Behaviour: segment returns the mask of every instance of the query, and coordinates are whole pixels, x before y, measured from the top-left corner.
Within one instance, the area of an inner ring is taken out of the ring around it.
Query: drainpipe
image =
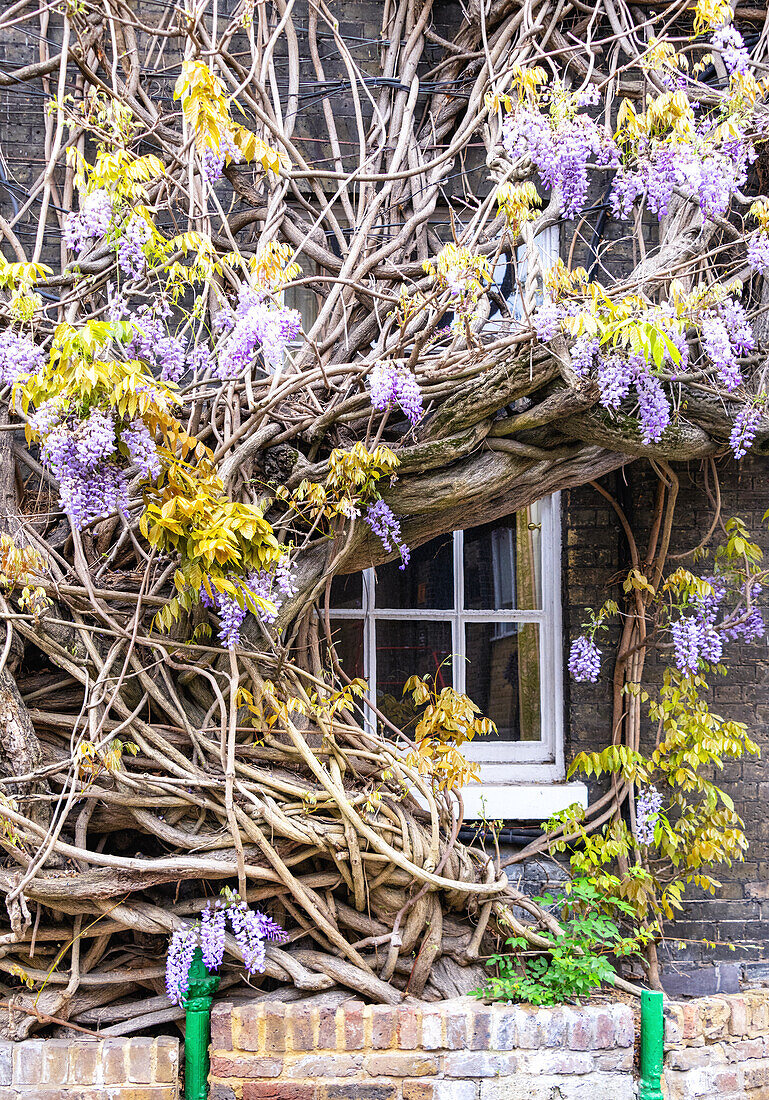
[[[219,977],[210,974],[204,964],[199,946],[195,951],[188,973],[189,985],[184,1004],[186,1014],[185,1025],[185,1100],[207,1100],[209,1063],[210,1017],[213,994],[219,986]]]
[[[661,1090],[661,1077],[663,1066],[664,1040],[663,993],[645,990],[641,994],[640,1074],[639,1100],[663,1100],[663,1094]]]

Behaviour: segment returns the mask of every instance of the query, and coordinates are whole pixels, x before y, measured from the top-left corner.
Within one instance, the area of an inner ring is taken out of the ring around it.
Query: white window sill
[[[463,789],[464,820],[503,820],[543,822],[555,813],[577,802],[586,809],[588,802],[588,787],[581,782],[558,783],[513,783],[503,785],[483,784],[471,784]]]

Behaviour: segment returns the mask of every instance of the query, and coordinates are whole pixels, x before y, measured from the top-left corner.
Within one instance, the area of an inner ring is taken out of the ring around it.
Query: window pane
[[[409,563],[404,570],[399,569],[398,562],[391,562],[376,568],[376,583],[375,600],[377,608],[412,609],[453,609],[454,599],[453,574],[453,534],[447,534],[439,537],[412,551]]]
[[[340,576],[336,576],[332,579],[330,597],[330,607],[342,609],[357,609],[362,607],[363,574],[359,572]]]
[[[497,735],[491,735],[494,740],[513,741],[541,741],[539,638],[539,624],[495,623],[470,623],[466,625],[466,693],[480,708],[483,715],[492,719],[497,726]]]
[[[527,509],[492,523],[464,531],[465,608],[471,610],[528,610],[541,608],[541,509],[538,503]]]
[[[438,689],[452,684],[451,653],[451,626],[449,622],[381,620],[377,622],[376,631],[377,687],[377,705],[395,725],[407,732],[414,728],[417,712],[411,704],[410,697],[403,698],[403,685],[410,676],[428,674],[437,677]]]
[[[359,677],[365,679],[363,619],[331,619],[331,633],[337,658],[344,672],[351,678]]]
[[[284,302],[287,307],[299,310],[302,318],[302,331],[307,334],[318,317],[318,294],[310,284],[305,285],[288,287],[284,293]],[[302,257],[304,269],[300,278],[306,278],[314,273],[314,264],[307,265],[305,257]]]

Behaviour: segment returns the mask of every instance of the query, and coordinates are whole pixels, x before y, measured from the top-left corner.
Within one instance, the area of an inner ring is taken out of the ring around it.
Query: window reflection
[[[354,573],[334,577],[331,584],[330,601],[330,607],[340,609],[357,609],[362,608],[363,573]]]
[[[469,696],[497,726],[497,734],[490,737],[504,741],[541,741],[539,634],[537,623],[466,623],[466,689]]]
[[[336,619],[331,622],[331,636],[337,658],[341,666],[350,678],[365,678],[364,647],[364,623],[362,619]]]
[[[541,607],[541,510],[537,504],[509,517],[464,532],[465,608],[472,610],[533,610]]]
[[[380,608],[451,609],[454,603],[453,566],[453,536],[450,532],[412,551],[409,563],[403,571],[397,562],[391,562],[376,568],[376,606]]]
[[[408,678],[413,675],[436,677],[438,690],[452,684],[451,651],[451,625],[447,622],[420,620],[415,621],[383,620],[376,624],[376,660],[377,706],[393,723],[406,732],[412,731],[421,708],[414,709],[410,696],[403,697],[403,687]]]

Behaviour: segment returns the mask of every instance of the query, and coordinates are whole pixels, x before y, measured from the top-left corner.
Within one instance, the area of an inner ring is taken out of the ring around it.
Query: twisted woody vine
[[[725,762],[758,751],[747,727],[710,709],[712,682],[728,673],[732,648],[764,638],[758,599],[768,580],[754,532],[716,508],[710,533],[680,561],[668,560],[681,462],[700,473],[716,501],[718,468],[767,451],[766,376],[769,198],[763,194],[769,119],[766,42],[721,0],[648,8],[640,26],[618,5],[531,0],[470,6],[449,29],[437,5],[396,0],[368,54],[342,34],[335,6],[168,4],[149,15],[131,4],[81,0],[36,11],[24,3],[5,9],[0,25],[42,34],[39,58],[0,79],[1,94],[44,104],[45,168],[0,218],[0,527],[0,837],[6,914],[0,960],[9,1034],[20,1038],[48,1019],[85,1027],[116,1020],[125,1035],[151,1025],[162,985],[181,1016],[195,949],[229,988],[246,983],[257,997],[284,983],[314,996],[343,987],[377,1003],[467,993],[545,1003],[589,994],[600,982],[639,992],[622,974],[624,957],[658,986],[658,953],[690,887],[717,892],[718,865],[742,859],[748,843],[728,792],[712,780]],[[342,666],[329,607],[333,578],[395,560],[407,578],[412,551],[436,536],[522,511],[546,494],[590,482],[612,510],[632,560],[612,599],[588,611],[567,657],[575,681],[613,677],[604,748],[573,759],[570,772],[604,781],[590,807],[564,810],[511,863],[547,850],[572,871],[560,895],[528,899],[490,851],[460,842],[463,788],[480,776],[461,746],[497,731],[471,698],[417,667],[402,688],[416,719],[401,730],[380,710],[367,682]],[[652,461],[660,479],[652,531],[644,548],[601,477],[634,461]],[[659,683],[643,677],[651,648],[665,665]],[[548,258],[541,242],[555,227],[559,254]],[[341,116],[331,106],[341,86],[352,108]]]

